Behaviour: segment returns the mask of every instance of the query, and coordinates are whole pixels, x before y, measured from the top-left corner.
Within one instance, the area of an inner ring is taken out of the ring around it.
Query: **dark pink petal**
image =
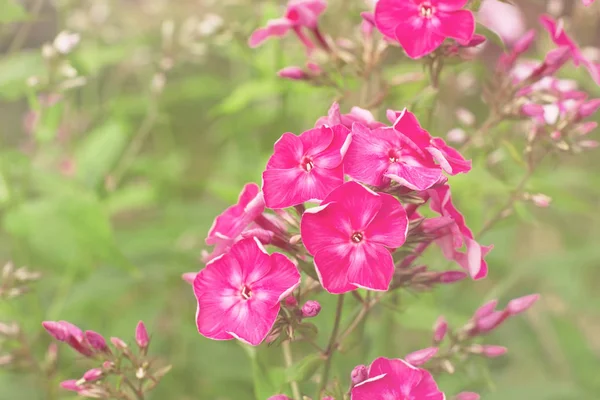
[[[336,203],[329,203],[324,206],[309,209],[303,214],[300,227],[302,242],[310,254],[314,255],[318,252],[326,247],[333,245],[349,244],[353,231],[350,218],[345,209],[340,205]]]
[[[268,21],[267,27],[260,28],[253,32],[248,42],[249,46],[253,48],[261,45],[265,41],[271,37],[281,37],[285,36],[292,26],[291,21],[285,18],[281,18]]]
[[[419,166],[413,166],[397,164],[392,171],[391,168],[384,176],[412,190],[416,190],[421,191],[430,188],[438,182],[442,176],[442,171],[438,168],[431,168]]]
[[[300,135],[300,139],[302,143],[304,150],[304,154],[310,156],[314,156],[322,152],[330,146],[334,137],[333,131],[330,127],[326,127],[322,126],[324,127],[315,128],[304,132]]]
[[[462,45],[467,45],[475,33],[475,19],[473,13],[469,10],[461,10],[450,12],[439,11],[435,15],[440,22],[440,26],[436,26],[437,33],[445,37],[449,37],[455,39]]]
[[[429,54],[438,48],[445,40],[445,36],[436,32],[430,21],[415,15],[402,24],[397,26],[395,30],[395,37],[410,58],[417,59]]]
[[[350,181],[345,183],[334,190],[325,198],[324,203],[334,202],[342,206],[350,216],[352,227],[355,231],[361,231],[365,230],[381,208],[382,204],[381,196],[354,181]]]
[[[233,308],[233,313],[228,316],[227,333],[239,340],[251,345],[256,346],[262,343],[270,331],[274,324],[280,309],[279,305],[274,307],[260,301],[253,301],[252,300],[244,302]]]
[[[540,16],[540,22],[550,35],[554,43],[559,46],[566,46],[572,49],[577,49],[577,45],[573,41],[566,33],[562,24],[557,23],[551,16],[545,15]]]
[[[384,0],[379,0],[375,7],[374,18],[377,29],[385,36],[392,39],[396,39],[396,27],[400,24],[406,24],[409,20],[418,15],[418,5],[410,1]]]
[[[432,138],[430,134],[424,129],[420,125],[415,115],[407,110],[406,109],[395,113],[396,117],[393,128],[402,135],[402,142],[409,145],[414,150],[418,152],[423,152],[425,148],[429,146]]]
[[[456,175],[458,173],[465,173],[471,170],[471,160],[465,160],[459,152],[446,144],[444,140],[440,138],[434,138],[430,141],[432,146],[426,148],[434,158],[446,172],[452,175]]]
[[[337,102],[334,102],[330,108],[326,117],[319,118],[315,124],[315,128],[326,126],[332,126],[336,125],[341,124],[341,115],[339,105]]]
[[[328,147],[314,156],[314,165],[318,168],[332,169],[340,166],[351,142],[352,137],[348,128],[342,125],[338,125],[328,128],[333,134],[332,140]]]
[[[345,293],[356,289],[357,287],[349,282],[347,275],[350,261],[349,253],[352,247],[351,243],[346,244],[332,245],[321,250],[315,255],[314,260],[315,267],[321,283],[324,289],[330,293],[335,294]]]
[[[340,261],[348,265],[348,281],[352,284],[359,287],[371,290],[382,291],[387,291],[394,272],[394,264],[393,259],[389,251],[383,246],[369,243],[367,238],[365,243],[357,244],[351,249],[347,249],[349,252],[348,257]]]
[[[78,385],[76,380],[69,380],[65,381],[60,382],[61,389],[62,388],[66,390],[78,392],[85,388],[82,388],[84,387]]]
[[[600,64],[595,63],[587,59],[582,57],[580,60],[582,65],[587,69],[595,83],[599,84],[600,86]]]
[[[365,231],[365,236],[370,243],[376,243],[381,244],[390,248],[397,248],[403,245],[405,241],[408,227],[408,220],[405,209],[396,198],[390,195],[384,193],[380,194],[382,202],[381,208],[376,216],[370,223],[368,227]]]
[[[344,168],[346,173],[352,178],[370,185],[381,187],[385,185],[389,180],[384,181],[384,174],[390,164],[388,152],[391,148],[400,147],[400,141],[396,144],[392,143],[394,131],[390,129],[378,129],[371,131],[356,122],[353,126],[352,141],[349,147],[344,160]]]
[[[270,257],[270,269],[268,273],[252,283],[252,272],[248,279],[248,283],[256,294],[261,302],[275,306],[292,292],[300,283],[301,276],[296,267],[285,255],[278,253],[273,253]]]
[[[267,169],[289,169],[298,167],[304,153],[304,149],[303,142],[300,137],[288,132],[283,134],[279,140],[274,144],[274,152],[267,164]]]
[[[468,2],[470,0],[430,0],[431,4],[437,8],[442,11],[453,11],[462,9]]]

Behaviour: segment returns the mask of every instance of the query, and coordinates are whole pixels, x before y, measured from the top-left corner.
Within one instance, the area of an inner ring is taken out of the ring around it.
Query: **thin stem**
[[[339,338],[336,342],[335,347],[339,348],[343,341],[357,328],[360,323],[368,313],[373,306],[378,303],[380,298],[376,298],[376,299],[369,301],[364,302],[362,307],[356,317],[344,331],[339,337]]]
[[[123,374],[123,382],[129,386],[135,396],[137,400],[145,400],[145,398],[143,392],[137,390],[133,383],[125,376]]]
[[[344,302],[344,294],[338,295],[338,300],[336,310],[336,314],[334,324],[328,344],[328,345],[324,354],[326,358],[322,376],[318,392],[316,398],[320,398],[326,387],[328,383],[332,359],[336,348],[337,338],[340,326]]]
[[[7,50],[6,54],[11,54],[21,48],[25,42],[33,25],[45,2],[44,0],[37,0],[30,11],[31,19],[23,23],[21,27],[15,35]]]
[[[293,361],[290,342],[289,340],[285,340],[282,344],[284,359],[286,367],[289,368],[293,365]],[[301,396],[298,383],[294,379],[290,383],[292,390],[294,400],[301,400]]]

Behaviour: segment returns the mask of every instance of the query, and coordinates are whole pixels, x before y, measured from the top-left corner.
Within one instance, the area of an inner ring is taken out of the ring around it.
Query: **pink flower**
[[[268,398],[267,400],[292,400],[287,396],[283,394],[277,394],[279,395],[275,395]]]
[[[461,9],[467,4],[468,0],[379,0],[375,8],[375,20],[377,29],[386,37],[393,40],[397,40],[404,49],[409,57],[416,59],[424,56],[436,50],[446,38],[452,38],[456,40],[462,45],[468,44],[475,32],[475,19],[471,11]]]
[[[564,30],[562,20],[557,22],[552,17],[545,15],[540,17],[540,22],[549,33],[554,43],[558,46],[563,46],[569,48],[571,58],[576,66],[583,65],[588,71],[594,81],[598,84],[600,84],[600,64],[595,63],[585,57],[578,46],[567,34]]]
[[[448,218],[453,221],[449,226],[441,230],[446,232],[437,238],[436,242],[440,247],[445,257],[456,262],[467,271],[473,279],[483,279],[487,274],[487,264],[484,258],[494,246],[482,246],[476,242],[471,230],[467,227],[463,216],[455,207],[452,202],[449,185],[445,185],[427,190],[430,197],[430,209],[444,217]],[[466,249],[464,252],[460,250],[464,245]]]
[[[586,6],[588,6],[592,4],[595,0],[583,0],[583,4]]]
[[[386,124],[376,121],[372,113],[368,110],[357,107],[352,107],[350,113],[346,114],[341,114],[338,102],[333,104],[328,112],[328,116],[319,118],[314,127],[329,126],[333,126],[341,124],[350,129],[352,129],[352,125],[357,122],[371,129],[373,129],[386,126],[384,125]]]
[[[338,294],[354,290],[360,287],[372,290],[384,291],[388,289],[394,270],[394,263],[388,248],[397,248],[403,245],[406,239],[408,222],[405,210],[395,197],[385,194],[377,194],[355,182],[347,182],[329,194],[320,207],[308,209],[304,214],[301,221],[301,232],[302,240],[309,253],[314,256],[314,263],[321,283],[328,292]]]
[[[259,187],[255,183],[250,183],[245,185],[238,199],[238,203],[228,208],[216,218],[208,233],[206,240],[206,244],[215,246],[212,253],[204,256],[204,261],[207,262],[216,257],[224,253],[239,239],[242,233],[264,210],[264,199]]]
[[[445,396],[439,389],[432,376],[427,370],[415,368],[401,359],[396,359],[378,358],[369,366],[369,379],[366,380],[354,386],[351,391],[351,400],[393,399],[434,400],[444,400]]]
[[[83,380],[89,382],[97,380],[101,378],[103,374],[102,370],[98,368],[94,368],[85,372],[83,376]]]
[[[343,183],[344,173],[342,161],[351,140],[348,129],[341,125],[331,127],[321,127],[306,131],[299,136],[295,136],[291,133],[286,133],[275,143],[274,152],[267,164],[266,169],[263,173],[263,191],[266,205],[270,208],[279,209],[301,204],[307,201],[321,201],[334,189]]]
[[[267,26],[263,28],[260,28],[253,32],[249,40],[249,47],[257,47],[271,37],[283,37],[292,29],[301,41],[310,51],[315,46],[305,34],[303,30],[305,28],[310,30],[318,36],[321,36],[318,32],[318,18],[326,9],[326,0],[290,0],[284,17],[268,21]]]
[[[71,391],[78,392],[85,388],[78,385],[77,380],[67,380],[61,382],[60,385],[63,389]]]
[[[478,20],[488,28],[497,33],[505,44],[511,45],[517,41],[525,31],[525,23],[523,15],[520,9],[510,4],[504,3],[498,0],[484,0],[478,12]]]
[[[193,285],[198,304],[196,319],[198,331],[206,337],[216,340],[229,340],[235,338],[252,345],[258,345],[265,339],[274,324],[280,309],[280,302],[292,292],[300,283],[300,275],[293,263],[284,255],[277,253],[270,255],[266,252],[258,240],[251,238],[241,240],[232,246],[229,252],[211,261],[197,276]]]

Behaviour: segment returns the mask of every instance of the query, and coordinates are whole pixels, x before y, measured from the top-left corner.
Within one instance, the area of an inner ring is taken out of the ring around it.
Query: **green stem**
[[[329,342],[324,355],[326,358],[322,376],[318,392],[316,398],[320,398],[326,387],[328,383],[331,366],[333,355],[335,351],[337,342],[337,338],[340,326],[344,302],[344,294],[338,295],[338,300],[336,310],[336,314],[334,324],[329,341]]]
[[[291,349],[290,341],[287,340],[282,343],[282,348],[286,367],[289,368],[293,365],[293,361]],[[294,379],[290,383],[292,390],[294,400],[301,400],[301,396],[298,383]]]

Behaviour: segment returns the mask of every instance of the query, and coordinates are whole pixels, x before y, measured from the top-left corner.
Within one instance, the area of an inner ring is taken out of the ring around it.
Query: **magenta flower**
[[[301,204],[307,201],[321,201],[334,189],[343,183],[344,173],[342,161],[351,140],[348,129],[341,125],[330,127],[325,126],[306,131],[299,136],[287,132],[275,143],[274,152],[267,164],[266,169],[263,173],[263,191],[266,205],[270,208],[279,209]]]
[[[377,128],[372,131],[357,123],[353,125],[353,139],[350,145],[344,161],[345,172],[352,178],[373,186],[384,187],[394,181],[412,190],[424,190],[439,182],[442,177],[442,170],[454,175],[461,172],[470,171],[471,163],[463,158],[458,152],[450,147],[440,138],[432,138],[428,132],[422,129],[414,115],[405,110],[399,113],[391,112],[389,116],[397,118],[393,128]]]
[[[481,279],[487,276],[487,263],[484,258],[494,246],[482,246],[475,241],[472,231],[467,227],[463,216],[455,207],[452,202],[449,185],[445,185],[427,190],[430,197],[430,207],[433,211],[450,220],[452,222],[444,229],[440,230],[445,233],[437,237],[436,242],[440,247],[445,257],[456,262],[467,271],[473,279]],[[464,244],[466,251],[460,251]]]
[[[393,399],[434,400],[445,400],[445,395],[439,389],[431,374],[427,370],[416,368],[400,359],[389,359],[381,357],[373,361],[369,368],[369,379],[366,380],[354,386],[351,391],[351,400]]]
[[[551,17],[547,15],[544,15],[539,18],[541,23],[550,35],[552,40],[557,46],[566,47],[569,49],[571,58],[576,66],[583,65],[588,71],[594,81],[598,84],[600,84],[600,64],[594,62],[585,57],[578,46],[566,33],[563,26],[562,21],[557,22]]]
[[[354,290],[360,287],[372,290],[384,291],[388,289],[394,270],[394,263],[388,248],[397,248],[403,245],[406,239],[408,222],[405,210],[396,198],[387,194],[377,194],[355,182],[347,182],[329,194],[320,207],[312,208],[305,212],[301,221],[301,232],[302,240],[309,253],[314,256],[314,262],[321,284],[330,293],[339,294]]]
[[[409,57],[414,59],[422,57],[436,50],[446,38],[452,38],[456,40],[462,45],[467,45],[475,33],[475,19],[471,11],[462,9],[469,0],[378,0],[375,9],[375,21],[377,29],[387,38],[398,41]]]
[[[386,126],[385,124],[377,121],[376,120],[370,111],[359,107],[352,107],[350,113],[346,114],[341,114],[338,102],[334,102],[330,108],[327,116],[319,118],[314,127],[331,126],[342,124],[349,129],[352,129],[353,124],[357,122],[371,129],[373,129]]]
[[[292,29],[304,45],[310,50],[316,47],[305,34],[303,30],[305,28],[313,32],[317,37],[317,39],[322,39],[318,30],[318,18],[325,10],[327,5],[325,0],[290,0],[287,7],[284,17],[268,21],[266,28],[260,28],[253,32],[249,40],[249,46],[254,48],[260,46],[263,42],[272,37],[283,37]]]
[[[595,0],[583,0],[583,4],[586,6],[588,6],[592,4],[592,2],[593,4]]]
[[[206,244],[215,246],[211,254],[206,254],[203,258],[205,263],[224,253],[239,239],[242,233],[256,218],[262,214],[265,206],[262,194],[259,187],[254,183],[250,183],[245,185],[238,199],[238,203],[228,208],[216,218],[208,233],[206,240]]]
[[[235,338],[252,345],[258,345],[265,339],[274,324],[280,309],[280,302],[292,292],[300,283],[300,274],[292,262],[284,255],[277,253],[270,255],[266,252],[258,240],[251,238],[241,240],[232,246],[229,252],[213,260],[196,276],[193,287],[198,304],[196,319],[198,331],[205,337],[216,340],[229,340]]]

